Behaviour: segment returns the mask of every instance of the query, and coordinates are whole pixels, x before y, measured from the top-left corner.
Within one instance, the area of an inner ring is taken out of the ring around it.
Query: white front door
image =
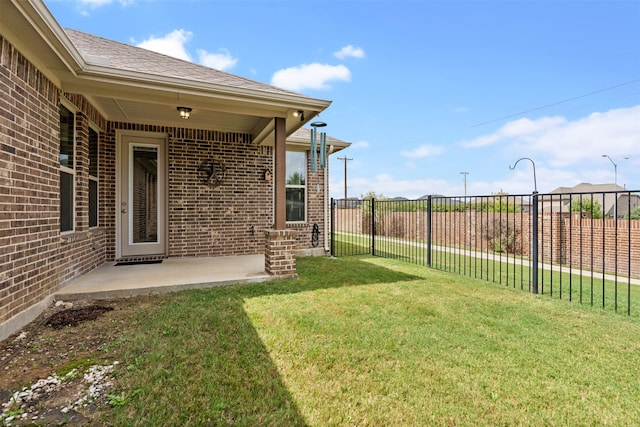
[[[167,245],[167,211],[166,188],[167,182],[166,137],[162,135],[137,132],[121,132],[119,136],[119,187],[118,191],[119,247],[119,257],[155,255],[166,255]]]

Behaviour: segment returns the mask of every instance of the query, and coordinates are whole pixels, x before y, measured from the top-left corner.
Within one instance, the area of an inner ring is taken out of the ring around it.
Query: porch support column
[[[274,218],[273,229],[265,230],[265,271],[276,278],[297,278],[295,253],[297,232],[286,228],[286,145],[285,118],[275,118],[275,141],[274,146],[275,150],[274,167]]]
[[[275,117],[275,152],[274,167],[275,171],[274,182],[274,191],[275,195],[274,202],[274,224],[273,228],[277,230],[286,230],[286,146],[285,123],[285,119]]]
[[[296,257],[295,253],[297,232],[294,230],[265,230],[265,272],[280,279],[291,278],[297,278],[296,261]]]

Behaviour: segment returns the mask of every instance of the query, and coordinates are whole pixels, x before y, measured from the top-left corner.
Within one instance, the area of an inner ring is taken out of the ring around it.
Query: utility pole
[[[464,177],[464,195],[466,198],[467,194],[467,175],[470,173],[466,171],[460,172]]]
[[[353,158],[347,158],[346,156],[342,158],[339,157],[336,159],[344,161],[344,197],[345,203],[346,205],[347,195],[347,162],[351,160],[353,160]]]

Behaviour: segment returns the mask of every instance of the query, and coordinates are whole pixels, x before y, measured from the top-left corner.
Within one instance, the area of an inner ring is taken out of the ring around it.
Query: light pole
[[[614,167],[614,184],[617,188],[617,165],[609,155],[605,154],[603,154],[602,157],[604,157],[608,158],[613,165]]]
[[[614,179],[615,191],[618,191],[617,186],[617,165],[614,161],[610,156],[606,154],[602,154],[602,157],[604,157],[608,158],[613,165],[614,167]],[[618,195],[616,192],[616,199],[614,202],[614,218],[617,219],[617,206],[618,202],[617,197],[618,199]],[[625,161],[626,160],[630,157],[624,157]]]
[[[606,154],[602,154],[602,157],[604,157],[608,158],[613,165],[614,167],[614,183],[616,186],[617,188],[617,165],[614,161],[610,156]],[[629,159],[629,157],[625,156],[624,159],[625,160]]]
[[[467,176],[469,173],[470,172],[464,171],[459,173],[464,176],[464,195],[466,199],[467,193]]]

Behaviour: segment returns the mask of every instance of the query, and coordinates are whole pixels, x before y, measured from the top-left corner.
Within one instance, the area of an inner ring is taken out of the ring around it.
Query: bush
[[[625,219],[638,220],[640,220],[640,206],[635,208],[631,211],[631,212],[627,214]]]
[[[483,236],[493,248],[494,251],[500,253],[511,253],[516,254],[517,245],[516,244],[520,232],[516,227],[514,222],[510,222],[507,220],[497,218],[492,221],[484,224],[482,228]]]
[[[582,199],[580,200],[574,200],[571,204],[571,211],[583,213],[590,214],[592,218],[597,219],[603,219],[603,212],[602,207],[599,202],[591,199]]]

